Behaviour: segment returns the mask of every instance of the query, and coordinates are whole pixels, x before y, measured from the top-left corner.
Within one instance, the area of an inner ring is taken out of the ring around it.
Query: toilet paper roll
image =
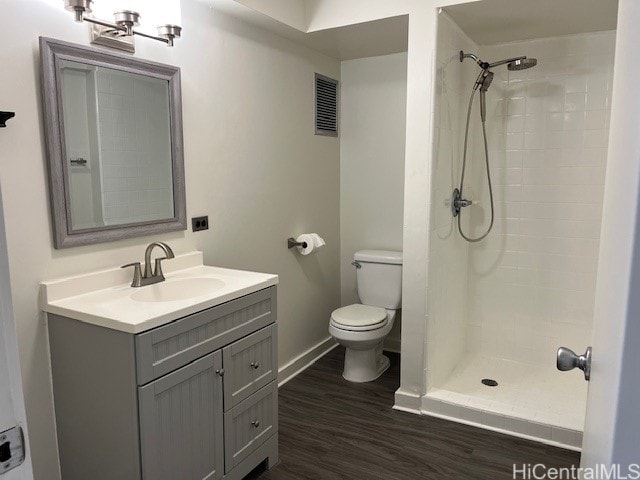
[[[325,241],[316,233],[305,233],[307,234],[302,234],[297,237],[295,241],[302,243],[306,243],[306,247],[298,246],[297,248],[301,255],[308,255],[317,249],[325,245]]]

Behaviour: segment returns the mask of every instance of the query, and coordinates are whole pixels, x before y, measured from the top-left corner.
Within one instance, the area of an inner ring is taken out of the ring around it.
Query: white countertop
[[[228,269],[203,265],[202,252],[191,252],[163,262],[166,282],[135,288],[130,286],[133,273],[132,269],[114,268],[77,276],[42,282],[40,293],[41,309],[46,312],[71,318],[91,324],[135,334],[163,325],[180,318],[277,284],[278,275]],[[154,298],[167,288],[179,287],[174,291],[183,291],[188,296],[190,281],[201,290],[197,296],[168,301],[138,301],[136,297]]]

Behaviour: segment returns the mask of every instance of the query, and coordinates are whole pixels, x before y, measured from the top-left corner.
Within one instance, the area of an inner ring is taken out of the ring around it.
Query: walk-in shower
[[[510,58],[491,63],[482,61],[474,54],[460,50],[459,55],[460,63],[466,58],[471,58],[477,63],[481,70],[476,80],[468,103],[462,160],[462,168],[459,188],[454,189],[451,202],[453,216],[458,218],[457,224],[460,235],[468,242],[478,242],[484,239],[490,232],[493,227],[495,216],[495,211],[489,159],[489,149],[486,130],[486,94],[494,78],[494,73],[489,69],[506,64],[509,71],[516,71],[528,69],[537,65],[537,59],[524,56]],[[485,232],[477,237],[468,236],[463,231],[461,224],[461,208],[471,206],[472,201],[463,197],[464,184],[467,161],[468,141],[471,115],[474,97],[479,90],[480,98],[480,115],[481,119],[488,189],[490,205],[490,222]]]
[[[556,368],[556,352],[561,345],[582,353],[591,342],[607,154],[615,39],[614,30],[574,32],[558,30],[553,37],[542,21],[531,20],[536,26],[523,41],[519,31],[492,28],[496,19],[477,15],[500,0],[486,0],[456,6],[453,19],[446,7],[439,16],[434,75],[433,153],[430,172],[425,369],[426,390],[421,400],[421,412],[573,448],[581,446],[588,384],[579,372],[559,372]],[[457,186],[459,213],[452,217],[452,192]],[[492,205],[492,233],[486,235]],[[526,0],[504,0],[526,5]]]

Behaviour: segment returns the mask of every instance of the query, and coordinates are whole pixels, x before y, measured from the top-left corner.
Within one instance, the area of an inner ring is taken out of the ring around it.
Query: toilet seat
[[[388,314],[386,310],[382,308],[359,304],[354,304],[340,308],[332,312],[331,318],[331,322],[335,328],[351,331],[368,331],[382,328],[388,323]]]

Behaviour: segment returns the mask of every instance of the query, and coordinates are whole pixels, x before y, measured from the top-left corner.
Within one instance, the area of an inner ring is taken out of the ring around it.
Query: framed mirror
[[[182,128],[180,72],[179,68],[46,38],[40,38],[40,48],[45,127],[52,217],[55,248],[63,248],[186,229],[186,216]]]

